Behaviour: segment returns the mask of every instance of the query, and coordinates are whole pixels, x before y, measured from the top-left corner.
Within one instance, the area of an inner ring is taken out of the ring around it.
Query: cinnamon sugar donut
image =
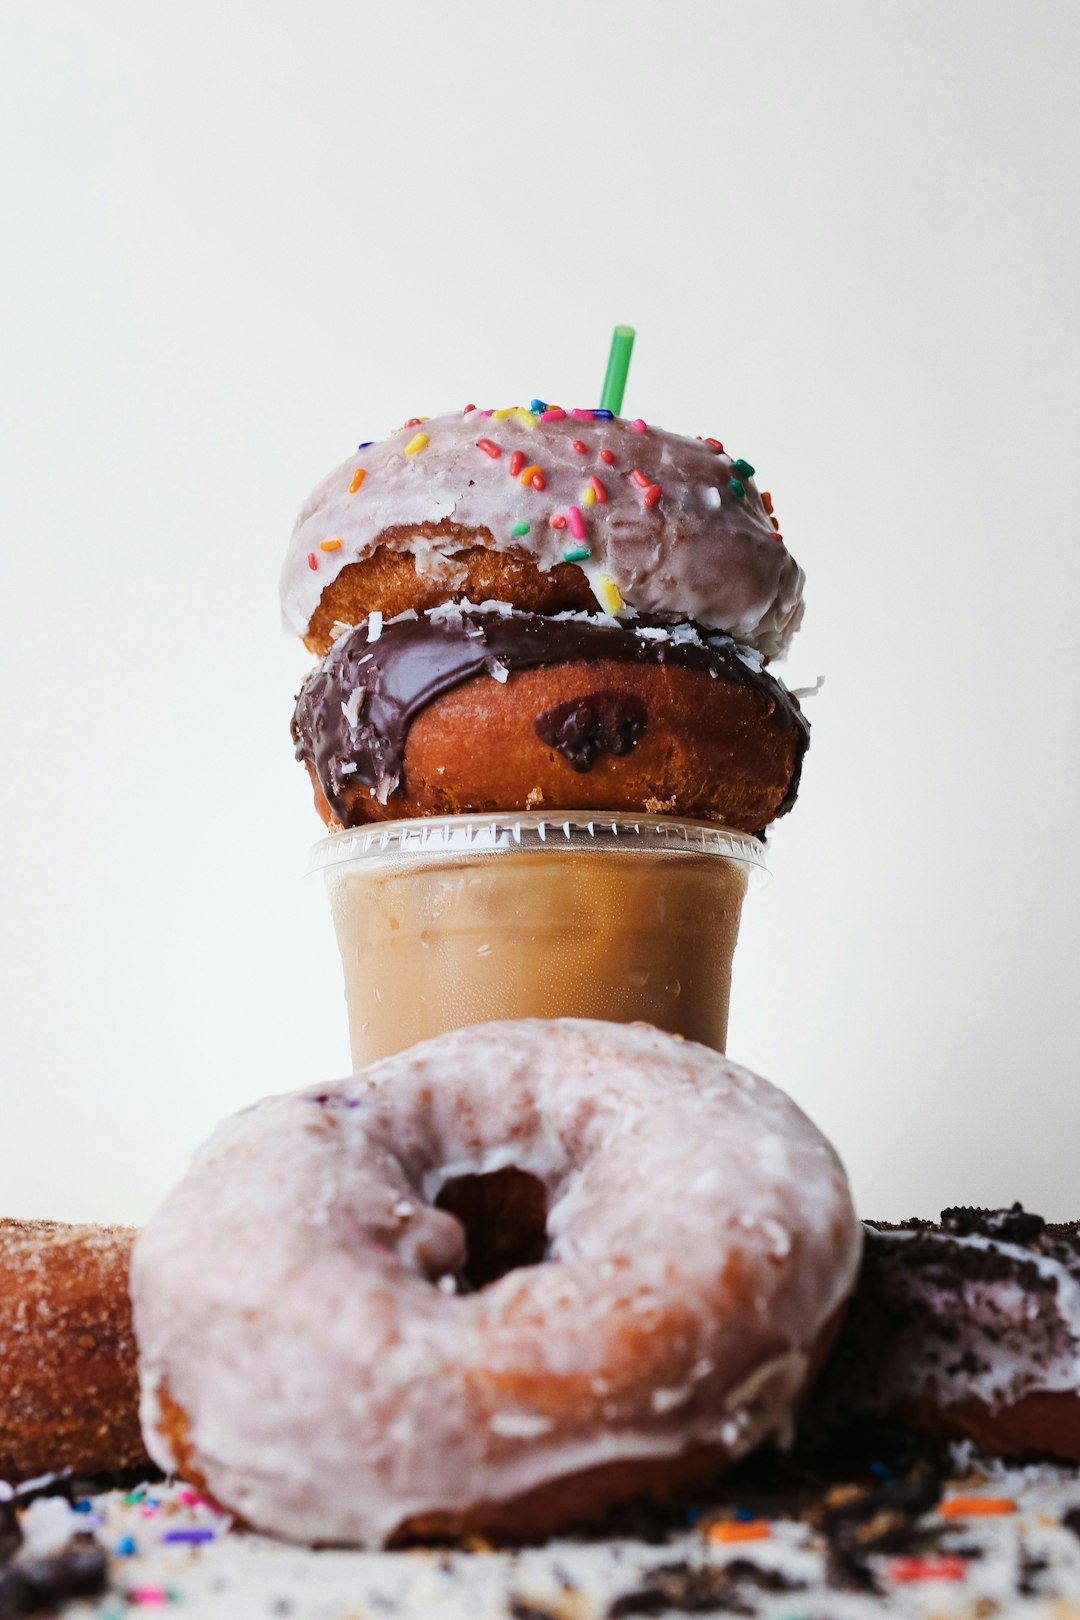
[[[17,1480],[66,1469],[87,1473],[110,1471],[147,1461],[138,1422],[138,1389],[127,1272],[134,1232],[131,1228],[0,1219],[0,1479]]]
[[[831,1148],[787,1096],[711,1051],[642,1025],[530,1021],[475,1026],[435,1038],[334,1085],[267,1100],[222,1125],[136,1243],[132,1277],[147,1445],[159,1464],[182,1473],[252,1525],[305,1542],[380,1545],[412,1535],[539,1534],[594,1515],[622,1497],[699,1477],[788,1429],[794,1408],[831,1335],[858,1264],[859,1235],[842,1169]]]

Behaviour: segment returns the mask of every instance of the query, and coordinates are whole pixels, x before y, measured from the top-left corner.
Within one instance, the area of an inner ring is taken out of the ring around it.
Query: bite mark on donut
[[[558,751],[574,771],[581,773],[590,771],[596,760],[605,752],[619,757],[629,754],[644,734],[647,724],[647,713],[644,703],[634,695],[605,691],[571,699],[544,710],[535,717],[534,727],[540,740]]]

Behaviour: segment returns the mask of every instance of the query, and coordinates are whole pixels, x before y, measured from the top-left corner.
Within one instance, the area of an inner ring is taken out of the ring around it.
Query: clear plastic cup
[[[620,1021],[645,1020],[723,1051],[726,1039],[731,968],[744,894],[767,874],[762,846],[754,838],[698,822],[627,815],[522,814],[427,818],[371,825],[330,835],[314,847],[310,868],[325,880],[343,962],[353,1064],[361,1066],[443,1031],[496,1018],[576,1016]]]

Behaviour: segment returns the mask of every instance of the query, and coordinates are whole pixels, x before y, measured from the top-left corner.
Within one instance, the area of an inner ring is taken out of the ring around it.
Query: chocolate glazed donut
[[[297,756],[309,767],[320,813],[328,825],[345,827],[379,819],[529,808],[626,809],[712,820],[753,833],[792,807],[810,731],[796,699],[762,667],[761,657],[702,627],[569,616],[554,618],[504,609],[479,611],[450,606],[422,616],[409,614],[387,625],[365,624],[343,635],[299,693],[292,724]]]

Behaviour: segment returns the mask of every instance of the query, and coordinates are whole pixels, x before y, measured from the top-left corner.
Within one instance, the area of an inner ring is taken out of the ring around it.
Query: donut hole
[[[454,1216],[465,1230],[467,1255],[459,1280],[474,1290],[482,1289],[514,1269],[538,1264],[546,1258],[548,1195],[544,1183],[530,1173],[511,1165],[489,1173],[467,1174],[450,1179],[442,1187],[435,1200],[436,1207]]]

